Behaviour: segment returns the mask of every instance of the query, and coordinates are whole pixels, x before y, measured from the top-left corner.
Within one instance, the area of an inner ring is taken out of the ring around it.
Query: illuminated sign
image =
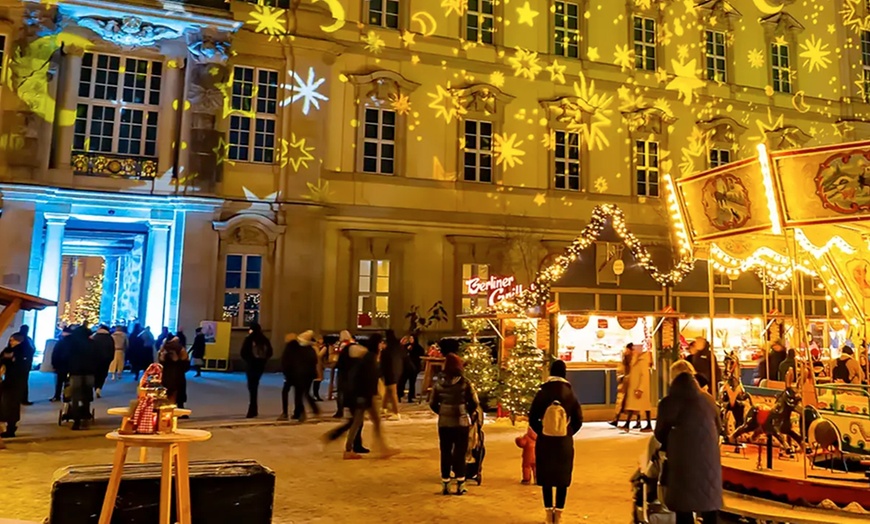
[[[500,302],[515,297],[523,291],[523,286],[517,283],[515,277],[511,276],[507,277],[491,276],[487,281],[477,277],[465,281],[466,291],[467,295],[488,295],[488,305],[491,307]]]

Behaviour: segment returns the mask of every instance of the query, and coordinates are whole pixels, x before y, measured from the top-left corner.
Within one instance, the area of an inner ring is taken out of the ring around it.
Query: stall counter
[[[567,362],[567,379],[571,384],[575,394],[583,406],[614,406],[616,402],[618,384],[616,376],[617,363],[595,363]]]

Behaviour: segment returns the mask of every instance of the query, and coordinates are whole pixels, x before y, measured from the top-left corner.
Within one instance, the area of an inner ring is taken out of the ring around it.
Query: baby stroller
[[[484,413],[482,409],[478,408],[476,412],[471,415],[471,424],[469,428],[469,449],[466,455],[466,462],[467,466],[466,473],[467,480],[475,480],[478,486],[482,483],[482,465],[485,455],[485,434],[483,430]]]
[[[62,390],[62,403],[58,417],[58,425],[61,426],[66,422],[73,420],[71,415],[72,399],[72,384],[68,376],[64,382],[64,386]],[[95,421],[95,410],[92,408],[86,420],[91,421]]]
[[[631,478],[633,493],[632,524],[676,524],[676,516],[666,508],[660,494],[659,478],[664,457],[659,444],[654,437],[651,436],[647,450],[641,458],[639,468]]]

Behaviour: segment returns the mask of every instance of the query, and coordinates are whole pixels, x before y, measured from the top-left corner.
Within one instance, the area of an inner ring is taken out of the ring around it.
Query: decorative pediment
[[[405,78],[401,75],[395,72],[387,70],[379,70],[364,74],[353,74],[347,75],[348,80],[357,87],[359,99],[368,99],[383,102],[398,99],[400,94],[407,95],[417,89],[421,85]]]
[[[550,120],[559,123],[572,127],[582,125],[584,114],[592,115],[596,112],[597,108],[581,97],[565,96],[553,100],[543,101],[540,103],[546,110]]]
[[[731,143],[736,142],[738,137],[748,129],[732,118],[723,116],[704,121],[696,122],[697,127],[705,132],[706,136],[713,142],[726,142]]]
[[[230,38],[199,33],[189,34],[188,41],[188,49],[192,58],[200,63],[222,63],[227,61],[231,44]]]
[[[151,23],[134,16],[127,16],[122,18],[92,17],[83,16],[77,19],[77,25],[89,29],[105,40],[124,47],[151,47],[159,41],[179,36],[179,32],[170,27]]]
[[[643,108],[639,108],[633,111],[621,113],[631,133],[635,132],[656,134],[662,134],[668,124],[674,123],[677,118],[656,107],[647,107]]]
[[[806,28],[795,18],[791,15],[785,12],[780,12],[775,14],[765,17],[760,20],[768,36],[786,36],[798,34]]]
[[[703,17],[708,20],[715,17],[721,20],[729,20],[733,21],[741,18],[742,14],[727,0],[696,0],[695,8],[703,12]]]
[[[460,106],[464,108],[467,112],[472,112],[483,113],[487,115],[498,113],[501,108],[512,101],[515,98],[505,93],[493,86],[485,84],[479,84],[467,87],[455,89],[453,92]]]
[[[273,242],[285,231],[286,227],[278,225],[271,220],[263,216],[255,214],[239,214],[225,221],[213,221],[213,227],[219,234],[221,240],[237,244],[254,245],[261,245]]]
[[[803,146],[813,138],[796,126],[788,125],[769,130],[765,132],[765,140],[768,146],[772,150],[781,150],[798,148]]]

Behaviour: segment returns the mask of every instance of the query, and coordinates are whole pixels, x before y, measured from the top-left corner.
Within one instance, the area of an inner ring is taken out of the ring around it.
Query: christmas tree
[[[516,320],[515,324],[516,344],[507,359],[501,402],[503,408],[510,413],[513,422],[518,417],[527,415],[534,397],[538,390],[542,380],[544,357],[543,353],[537,346],[537,332],[535,322],[527,320]]]
[[[66,325],[86,324],[89,326],[95,326],[100,324],[100,311],[103,289],[103,274],[101,273],[87,279],[85,283],[85,295],[76,299],[74,307],[70,307],[69,301],[64,304],[64,309],[61,319],[62,323]]]
[[[481,399],[494,397],[498,387],[498,370],[492,358],[491,348],[478,340],[478,334],[486,328],[486,321],[481,319],[463,319],[463,326],[472,340],[462,345],[460,355],[464,361],[464,370],[465,376],[471,383]]]

